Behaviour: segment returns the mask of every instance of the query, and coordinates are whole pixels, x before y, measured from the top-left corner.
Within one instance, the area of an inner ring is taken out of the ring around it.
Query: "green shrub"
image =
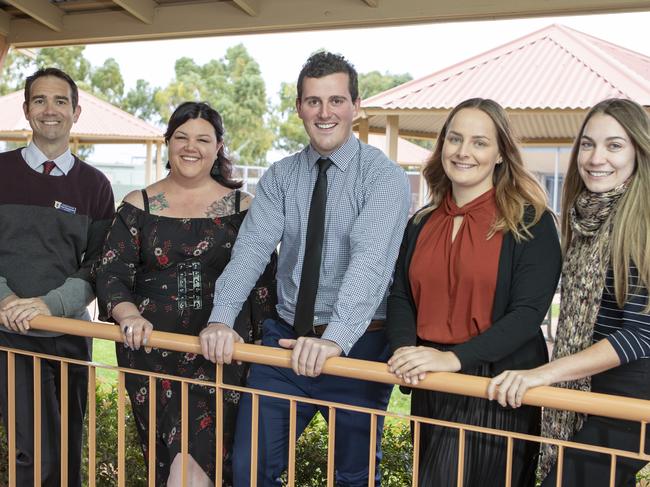
[[[299,439],[296,445],[296,465],[300,467],[296,469],[296,485],[300,487],[321,487],[327,483],[327,444],[328,432],[327,424],[319,414],[312,420]],[[407,422],[393,421],[385,424],[382,442],[383,458],[381,464],[381,487],[403,487],[411,484],[412,451],[409,426]],[[286,486],[286,473],[283,479]]]
[[[96,486],[101,487],[110,487],[117,486],[117,416],[118,394],[115,386],[103,383],[97,385],[96,394]],[[126,422],[125,462],[126,466],[126,484],[130,487],[146,486],[146,478],[147,474],[142,453],[129,402],[127,397],[125,410]],[[7,442],[6,434],[0,423],[0,486],[8,484],[8,475]],[[88,476],[88,450],[84,448],[82,462],[82,478],[85,486]],[[84,426],[84,445],[87,445],[87,433],[88,421],[87,417]]]

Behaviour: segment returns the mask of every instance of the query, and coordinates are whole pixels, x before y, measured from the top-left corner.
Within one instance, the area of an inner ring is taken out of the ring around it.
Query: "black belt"
[[[321,337],[324,333],[328,325],[326,324],[322,324],[320,325],[313,325],[312,330],[307,336],[317,337]],[[384,320],[372,320],[364,332],[369,332],[382,330],[384,327]],[[280,318],[280,321],[288,326],[292,326],[284,320]]]

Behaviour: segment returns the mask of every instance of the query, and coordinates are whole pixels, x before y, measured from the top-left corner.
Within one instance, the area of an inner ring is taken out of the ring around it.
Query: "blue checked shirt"
[[[403,170],[389,159],[378,149],[360,142],[352,134],[346,142],[329,156],[333,163],[327,171],[328,187],[322,260],[315,306],[314,324],[329,324],[322,338],[338,343],[346,355],[363,334],[372,319],[385,319],[387,289],[391,279],[408,214],[410,195],[409,183]],[[209,321],[233,325],[242,305],[269,261],[271,254],[280,243],[277,275],[278,297],[277,312],[287,323],[293,323],[304,254],[310,202],[318,171],[317,160],[321,157],[310,145],[302,151],[275,163],[260,179],[253,202],[241,228],[229,263],[215,284],[214,306]]]

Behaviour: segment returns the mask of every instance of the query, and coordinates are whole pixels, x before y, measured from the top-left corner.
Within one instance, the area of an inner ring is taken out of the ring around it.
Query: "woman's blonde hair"
[[[498,231],[510,231],[517,241],[525,240],[531,236],[529,228],[540,220],[543,213],[548,209],[546,192],[531,173],[525,168],[506,112],[499,104],[490,99],[472,98],[462,102],[453,109],[447,118],[439,134],[432,157],[428,160],[423,170],[423,176],[426,180],[430,196],[430,205],[416,216],[416,223],[423,216],[437,208],[451,187],[451,182],[444,171],[442,161],[442,152],[449,126],[455,115],[462,109],[471,108],[480,110],[490,117],[496,128],[498,147],[502,162],[495,167],[493,182],[495,189],[495,197],[499,215],[492,226],[488,238]],[[533,219],[524,221],[524,215],[526,206],[532,207],[534,211]]]
[[[638,284],[648,290],[650,283],[650,244],[648,236],[650,229],[650,206],[648,198],[650,191],[650,119],[644,109],[638,103],[625,99],[607,99],[594,106],[586,115],[573,146],[565,181],[562,202],[563,210],[561,220],[563,247],[564,253],[572,241],[572,231],[569,218],[570,211],[580,193],[585,189],[585,185],[579,173],[577,161],[580,149],[580,144],[586,124],[595,114],[604,114],[612,117],[621,125],[630,139],[635,149],[635,168],[627,190],[619,202],[611,236],[610,247],[611,251],[610,262],[613,268],[615,293],[618,306],[623,308],[628,292],[629,267],[632,263],[638,269],[639,279]],[[645,309],[646,313],[650,312],[650,300]]]

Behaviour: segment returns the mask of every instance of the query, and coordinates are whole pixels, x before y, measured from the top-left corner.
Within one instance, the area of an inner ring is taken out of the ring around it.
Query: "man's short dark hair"
[[[52,76],[64,80],[70,86],[72,107],[74,111],[78,105],[78,87],[72,78],[62,70],[52,67],[40,69],[26,78],[24,93],[25,103],[29,104],[31,87],[34,82],[41,77]]]
[[[354,66],[341,55],[335,54],[325,51],[320,51],[310,56],[303,66],[297,82],[297,97],[300,101],[302,97],[302,86],[304,78],[308,77],[313,78],[320,78],[337,73],[344,73],[348,75],[349,79],[349,91],[353,102],[357,100],[359,96],[358,85],[358,76]]]

